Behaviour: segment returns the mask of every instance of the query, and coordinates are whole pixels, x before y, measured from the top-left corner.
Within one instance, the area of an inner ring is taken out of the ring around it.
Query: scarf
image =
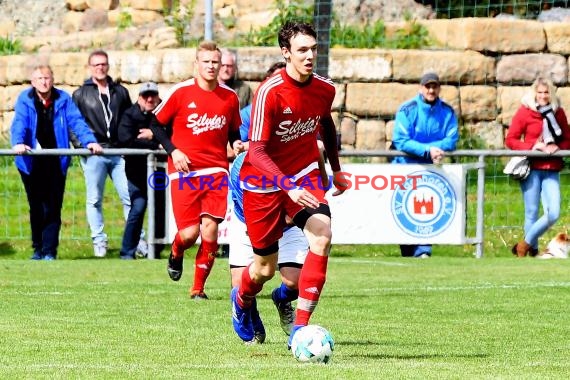
[[[558,142],[562,139],[562,132],[560,127],[555,118],[555,115],[551,105],[551,104],[543,106],[537,106],[537,111],[542,114],[543,120],[543,142],[546,144]]]

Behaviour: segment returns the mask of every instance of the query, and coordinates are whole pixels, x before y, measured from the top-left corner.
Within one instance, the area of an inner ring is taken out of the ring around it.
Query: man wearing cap
[[[131,206],[125,226],[120,254],[121,259],[134,259],[136,254],[143,225],[147,202],[147,157],[143,155],[125,155],[125,169]],[[121,118],[118,129],[118,141],[122,147],[138,149],[150,149],[154,150],[159,148],[159,143],[155,140],[152,132],[149,128],[152,117],[152,112],[160,102],[158,85],[153,82],[145,82],[140,87],[137,101],[128,109],[124,113]],[[156,188],[155,193],[155,204],[156,208],[155,219],[155,236],[164,237],[164,217],[165,197],[164,188]],[[158,181],[165,176],[155,176]],[[157,168],[157,171],[165,172],[163,168]],[[158,252],[163,247],[159,247]]]
[[[426,72],[420,80],[420,89],[418,95],[407,101],[401,106],[396,114],[393,135],[393,148],[406,153],[410,156],[397,157],[391,162],[398,163],[439,164],[445,156],[445,152],[455,150],[459,135],[457,118],[452,107],[440,99],[439,95],[441,89],[439,76],[434,72]],[[431,245],[400,245],[402,256],[426,258],[431,256]]]

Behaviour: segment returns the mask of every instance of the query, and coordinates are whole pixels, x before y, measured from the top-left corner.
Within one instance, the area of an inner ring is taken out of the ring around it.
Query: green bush
[[[119,15],[118,23],[117,27],[119,31],[122,31],[132,26],[133,22],[131,14],[125,11],[122,11]]]
[[[397,31],[393,37],[386,37],[385,25],[381,19],[372,24],[366,24],[362,26],[343,25],[334,14],[330,35],[330,46],[353,48],[380,48],[415,49],[429,46],[431,43],[427,29],[420,24],[412,20],[410,16],[406,16],[406,25]],[[306,4],[301,0],[292,0],[288,6],[284,0],[275,0],[275,8],[279,12],[268,25],[256,30],[250,30],[248,34],[240,37],[231,43],[237,46],[277,46],[277,35],[280,28],[286,21],[293,19],[313,23],[314,4]]]
[[[395,35],[391,37],[387,37],[384,23],[381,19],[371,25],[367,24],[360,27],[347,25],[343,26],[336,20],[331,30],[331,46],[340,46],[350,48],[363,48],[367,49],[374,48],[414,49],[430,46],[431,42],[427,29],[423,26],[408,17],[406,24],[401,28],[396,31]]]
[[[313,19],[313,13],[314,5],[310,4],[304,4],[302,0],[294,0],[290,1],[288,6],[286,0],[275,0],[275,7],[278,11],[278,13],[267,26],[262,27],[258,30],[250,30],[248,34],[237,41],[235,41],[238,46],[276,46],[278,31],[285,22],[294,19],[312,23]]]
[[[331,29],[331,46],[336,47],[370,48],[381,46],[386,44],[385,27],[383,21],[380,20],[372,25],[365,25],[360,27],[349,25],[343,25],[336,19]]]
[[[6,38],[0,37],[0,56],[15,55],[20,54],[22,51],[22,46],[21,42],[17,39]]]
[[[406,25],[402,28],[398,29],[395,36],[387,41],[386,47],[398,49],[418,49],[429,46],[432,44],[430,39],[428,30],[422,25],[410,18],[407,18]]]
[[[562,0],[436,0],[414,0],[418,3],[432,6],[436,13],[438,18],[482,17],[493,17],[501,13],[513,14],[525,18],[535,18],[544,9],[548,9],[554,7],[568,7],[568,1]]]
[[[165,5],[163,12],[167,24],[175,29],[176,38],[182,47],[190,46],[196,39],[187,38],[186,33],[186,28],[191,22],[193,17],[196,0],[192,0],[186,4],[182,4],[180,0],[172,0],[170,8]]]

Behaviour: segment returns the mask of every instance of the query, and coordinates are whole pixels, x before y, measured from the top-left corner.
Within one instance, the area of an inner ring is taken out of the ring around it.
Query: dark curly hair
[[[289,50],[291,46],[291,39],[295,36],[299,34],[311,36],[317,39],[317,35],[312,25],[304,22],[296,21],[287,21],[281,28],[278,34],[278,41],[280,48],[286,47]]]

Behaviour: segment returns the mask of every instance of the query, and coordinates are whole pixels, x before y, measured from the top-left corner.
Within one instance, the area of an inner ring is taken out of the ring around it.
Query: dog
[[[548,244],[546,250],[540,254],[537,258],[542,259],[553,259],[551,258],[560,259],[567,259],[570,249],[570,236],[566,233],[558,233]]]

